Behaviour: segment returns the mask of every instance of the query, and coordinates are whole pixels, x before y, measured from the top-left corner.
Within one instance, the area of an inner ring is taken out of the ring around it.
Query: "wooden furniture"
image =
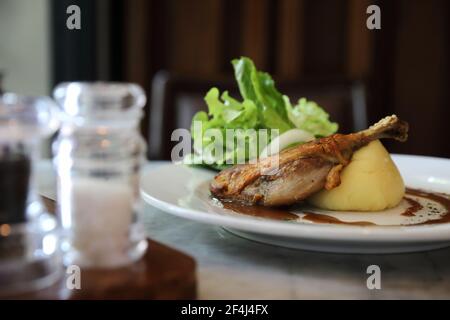
[[[46,300],[91,300],[118,299],[122,300],[135,299],[143,300],[154,299],[196,299],[196,287],[195,264],[194,260],[188,256],[155,241],[149,240],[149,251],[139,262],[132,266],[115,270],[91,270],[81,271],[81,289],[68,289],[67,282],[72,283],[69,275],[62,270],[63,275],[57,283],[50,287],[39,291],[8,297],[0,297],[4,299]]]
[[[242,55],[251,57],[258,67],[275,75],[282,81],[300,80],[314,76],[327,76],[334,75],[367,80],[368,122],[372,123],[387,115],[396,114],[410,123],[411,133],[407,143],[391,145],[390,152],[450,157],[450,145],[445,134],[450,116],[448,88],[450,73],[450,48],[449,44],[450,26],[450,2],[446,0],[414,1],[370,0],[199,0],[194,1],[178,0],[125,0],[103,1],[77,0],[83,12],[83,29],[74,32],[65,28],[66,19],[65,10],[74,1],[66,0],[53,0],[52,26],[55,31],[52,56],[54,61],[53,84],[70,80],[108,80],[134,82],[147,89],[157,71],[164,69],[173,74],[214,78],[231,74],[230,60]],[[381,30],[371,30],[366,27],[369,5],[378,5],[381,9]],[[148,134],[150,103],[146,106],[145,119],[142,123],[142,133]]]
[[[12,299],[53,300],[120,299],[196,299],[196,264],[192,258],[180,252],[155,241],[149,239],[149,248],[146,254],[140,261],[131,266],[113,270],[81,270],[81,289],[68,289],[67,282],[72,283],[71,278],[67,278],[72,274],[66,274],[65,270],[61,270],[63,275],[53,286],[39,291],[13,296],[0,298]],[[44,198],[46,204],[50,211],[54,211],[54,201]]]
[[[205,110],[205,104],[203,100],[203,96],[211,87],[215,86],[221,89],[229,91],[231,95],[236,95],[237,86],[233,82],[232,78],[224,79],[208,80],[196,79],[171,74],[165,71],[160,71],[155,76],[152,82],[151,91],[151,107],[150,122],[148,134],[148,159],[170,159],[170,152],[173,145],[171,142],[171,133],[177,128],[189,128],[192,117],[198,110]]]
[[[178,142],[171,142],[171,133],[178,128],[184,128],[189,129],[193,115],[198,111],[207,109],[203,97],[211,87],[218,87],[221,91],[228,90],[231,95],[240,99],[240,95],[237,91],[237,84],[233,78],[211,79],[206,80],[171,74],[165,71],[159,71],[152,81],[151,94],[150,122],[148,139],[149,143],[148,154],[148,159],[170,159],[171,148]],[[318,103],[328,111],[332,119],[340,124],[340,132],[350,132],[366,128],[367,122],[366,102],[364,85],[360,82],[334,77],[311,78],[300,81],[290,81],[276,82],[280,91],[290,97],[293,104],[301,97],[305,97]]]

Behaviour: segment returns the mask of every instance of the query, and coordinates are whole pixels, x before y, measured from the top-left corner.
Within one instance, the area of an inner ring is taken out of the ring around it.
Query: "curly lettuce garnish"
[[[220,94],[217,88],[211,88],[204,98],[208,108],[208,113],[200,111],[193,117],[191,131],[194,143],[194,153],[184,161],[189,164],[199,163],[215,169],[222,169],[228,167],[237,159],[239,154],[244,154],[245,160],[250,160],[254,155],[250,151],[252,146],[257,148],[257,155],[264,149],[264,145],[260,146],[258,137],[249,136],[244,138],[244,143],[229,146],[225,143],[227,129],[241,130],[250,129],[276,129],[280,135],[292,129],[300,129],[316,137],[328,136],[336,132],[339,126],[335,123],[330,122],[328,114],[317,104],[304,98],[300,99],[293,107],[288,97],[283,95],[276,89],[274,81],[269,74],[257,70],[252,60],[244,57],[232,61],[235,77],[243,100],[240,101],[230,96],[227,91]],[[276,136],[269,133],[269,143]],[[222,140],[213,138],[216,134],[221,135]],[[210,150],[222,150],[218,155]],[[213,128],[214,135],[209,134]],[[304,133],[298,137],[304,137]]]

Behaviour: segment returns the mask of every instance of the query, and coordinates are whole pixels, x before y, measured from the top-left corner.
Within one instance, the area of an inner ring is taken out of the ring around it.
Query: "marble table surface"
[[[197,262],[198,294],[199,299],[398,299],[450,299],[450,248],[420,253],[377,255],[348,255],[310,252],[283,248],[254,242],[237,237],[218,227],[198,223],[173,216],[146,204],[143,213],[145,226],[149,237],[191,255]],[[54,198],[55,194],[55,180],[50,162],[42,162],[37,165],[38,189],[41,194]],[[369,275],[366,268],[371,265],[378,265],[381,270],[381,289],[368,290],[366,282]],[[163,162],[149,162],[144,170],[152,170]]]

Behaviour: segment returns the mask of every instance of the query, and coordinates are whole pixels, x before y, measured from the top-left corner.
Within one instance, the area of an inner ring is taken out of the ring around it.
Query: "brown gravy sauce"
[[[223,207],[237,213],[264,218],[276,220],[297,220],[299,216],[291,212],[292,207],[288,207],[272,208],[260,206],[250,206],[228,202],[222,202]],[[438,203],[444,207],[445,209],[440,218],[418,223],[405,225],[407,226],[416,225],[435,224],[450,223],[450,199],[448,195],[407,188],[405,195],[421,197]],[[324,214],[309,212],[305,212],[303,219],[316,223],[348,225],[373,226],[377,224],[367,221],[355,221],[351,222],[343,221],[335,217]],[[405,196],[404,198],[409,205],[401,215],[408,217],[414,217],[416,213],[425,207],[417,201],[409,197]],[[427,206],[426,209],[430,212],[436,209],[431,206]]]
[[[304,220],[306,220],[317,223],[334,224],[352,225],[365,226],[372,226],[377,224],[371,222],[365,221],[359,221],[349,222],[340,220],[337,218],[332,216],[324,215],[326,214],[310,213],[306,212],[304,216],[303,217]]]
[[[243,214],[253,216],[275,220],[293,220],[298,219],[298,215],[295,214],[289,211],[290,207],[286,207],[272,208],[262,206],[254,205],[248,206],[250,205],[245,205],[236,203],[228,202],[222,202],[223,207],[232,211]]]
[[[416,224],[417,225],[422,225],[450,223],[450,199],[449,195],[445,195],[443,194],[426,192],[426,191],[407,188],[406,193],[410,195],[421,197],[431,200],[440,204],[445,208],[445,212],[441,216],[439,219],[431,220]],[[427,207],[427,209],[431,211],[437,209]]]
[[[414,214],[424,208],[423,207],[418,201],[417,201],[411,198],[405,197],[403,198],[409,203],[409,207],[403,212],[402,211],[401,215],[409,217],[412,217],[416,215]]]

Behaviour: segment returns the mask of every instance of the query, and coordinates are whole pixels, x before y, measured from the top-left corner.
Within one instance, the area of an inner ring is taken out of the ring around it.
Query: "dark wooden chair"
[[[210,88],[215,86],[221,91],[228,90],[233,97],[240,98],[235,80],[231,78],[210,79],[206,80],[188,78],[177,75],[172,75],[164,71],[160,71],[154,76],[151,87],[150,114],[148,159],[170,159],[171,148],[178,142],[171,142],[171,133],[178,128],[189,128],[194,114],[198,111],[207,109],[203,97]],[[338,122],[340,126],[339,131],[344,133],[364,129],[367,125],[367,111],[364,85],[359,81],[352,81],[345,79],[331,78],[323,79],[308,79],[292,82],[276,82],[280,91],[289,96],[293,105],[301,97],[315,101],[329,113],[332,120]]]

